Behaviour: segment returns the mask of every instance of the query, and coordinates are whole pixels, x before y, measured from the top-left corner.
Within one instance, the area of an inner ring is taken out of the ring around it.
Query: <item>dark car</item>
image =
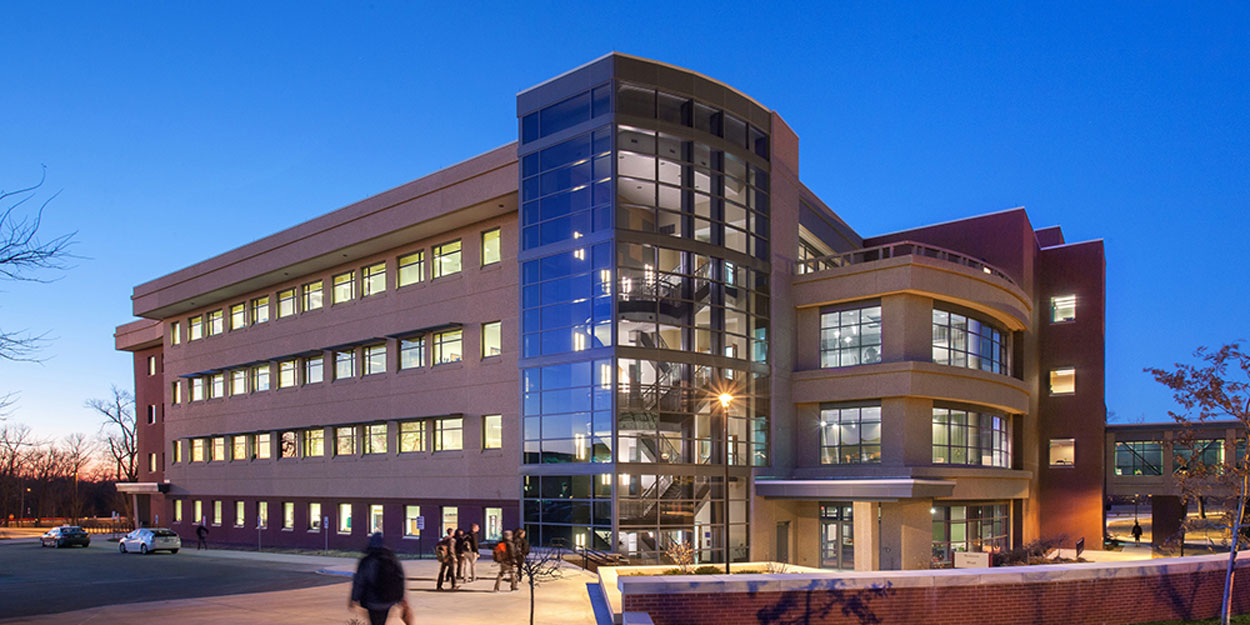
[[[88,533],[80,527],[76,526],[61,526],[52,529],[41,536],[41,547],[46,547],[50,546],[55,548],[75,546],[89,547],[90,541],[90,537]]]

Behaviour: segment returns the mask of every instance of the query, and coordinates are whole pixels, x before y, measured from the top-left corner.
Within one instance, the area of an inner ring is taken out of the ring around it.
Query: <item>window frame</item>
[[[427,451],[427,420],[421,420],[409,420],[399,422],[397,442],[397,453],[401,454],[410,453],[423,453]],[[416,444],[408,445],[404,444],[411,440]],[[411,449],[405,449],[410,445]]]
[[[318,384],[324,382],[324,355],[304,357],[302,364],[302,374],[301,385]],[[316,376],[311,375],[313,370],[317,372]]]
[[[432,246],[432,280],[459,274],[463,271],[463,246],[461,238]],[[444,269],[445,264],[449,267],[448,269]],[[449,269],[454,264],[455,268]],[[454,246],[454,250],[450,248]]]
[[[256,325],[269,322],[271,320],[270,299],[268,295],[264,295],[251,300],[250,305],[250,321],[251,325]]]
[[[463,416],[458,417],[440,417],[433,419],[434,423],[434,441],[433,450],[435,453],[447,451],[464,451],[463,441]],[[455,447],[449,447],[446,440],[448,436],[454,433],[457,442]],[[454,427],[450,427],[454,423]]]
[[[1057,324],[1074,323],[1077,319],[1078,296],[1074,293],[1060,295],[1050,297],[1050,324]],[[1059,311],[1064,309],[1070,310],[1070,316],[1063,318],[1058,318]]]
[[[819,323],[819,350],[820,367],[824,369],[845,367],[881,363],[883,358],[884,318],[882,304],[877,300],[869,300],[820,310]],[[876,325],[876,343],[864,343],[865,329]],[[843,332],[848,332],[854,335],[854,345],[842,345]],[[847,325],[842,325],[842,317],[854,312],[855,320]],[[826,334],[834,334],[832,347],[826,347]],[[871,311],[875,311],[877,316],[875,321],[866,317]],[[827,363],[828,356],[836,356],[836,364]],[[853,363],[849,356],[854,353]],[[875,347],[875,353],[869,350]]]
[[[388,451],[388,428],[386,422],[380,423],[372,423],[363,425],[362,451],[362,455],[385,455]],[[380,439],[380,448],[377,444]]]
[[[481,359],[497,358],[502,356],[502,320],[482,323],[480,332],[481,354]],[[493,332],[495,343],[495,353],[489,353],[488,337]]]
[[[820,405],[819,438],[820,464],[829,466],[844,465],[882,464],[882,408],[880,403],[870,403],[848,404],[830,403]],[[866,427],[876,427],[875,443],[865,442],[864,434]],[[844,432],[854,429],[856,442],[852,443],[843,442]],[[848,452],[855,450],[854,460],[843,451]],[[865,411],[868,411],[869,419],[865,420]],[[838,417],[836,421],[828,420],[834,416]],[[875,419],[870,418],[875,412]]]
[[[399,351],[398,370],[402,371],[423,368],[426,364],[426,335],[423,334],[414,336],[401,338],[397,341],[397,346]],[[405,356],[414,351],[417,352],[416,365],[409,366],[405,366],[405,362],[411,362],[411,360],[405,360]],[[406,349],[405,344],[410,344]]]
[[[336,350],[333,352],[334,356],[334,381],[353,379],[357,378],[356,363],[356,348],[351,348],[344,350]],[[341,374],[340,367],[345,365],[349,372],[345,375]]]
[[[291,287],[277,292],[277,312],[276,317],[280,319],[297,315],[300,311],[298,305],[298,287]]]
[[[384,261],[380,261],[361,268],[361,299],[366,298],[383,293],[387,290],[387,263]]]
[[[246,302],[239,302],[241,303],[232,304],[229,309],[230,313],[230,331],[233,332],[247,327],[248,323],[247,312],[248,310]]]
[[[408,254],[401,255],[397,257],[397,289],[425,282],[425,250],[421,249]],[[405,280],[406,274],[410,279],[414,270],[417,273],[415,279]],[[417,260],[410,260],[415,256]]]
[[[378,343],[364,346],[361,351],[362,377],[387,373],[387,343]]]
[[[484,450],[497,449],[502,449],[503,445],[503,439],[502,414],[488,414],[481,417],[482,424],[481,431],[481,447]],[[492,432],[496,433],[497,438],[492,445]]]
[[[432,366],[435,366],[458,363],[463,361],[463,328],[452,328],[434,333],[432,343]],[[442,357],[444,349],[449,349],[453,343],[459,346],[455,359],[445,359]],[[456,334],[456,338],[452,340],[445,338]]]
[[[351,270],[331,276],[331,305],[334,306],[354,301],[356,293],[355,278],[355,270]]]
[[[1071,437],[1060,437],[1048,439],[1048,467],[1068,469],[1076,467],[1075,458],[1076,439]],[[1061,450],[1066,447],[1071,450],[1069,454],[1070,459],[1067,463],[1062,461],[1063,456]],[[1060,450],[1060,461],[1056,463],[1056,451]]]
[[[480,265],[484,267],[500,263],[502,260],[502,243],[501,228],[497,227],[482,232],[480,236]],[[493,249],[494,260],[488,260],[488,250],[490,246],[487,238],[493,235]]]
[[[300,288],[301,308],[302,312],[307,312],[321,309],[324,304],[324,287],[323,280],[318,279],[304,284]]]

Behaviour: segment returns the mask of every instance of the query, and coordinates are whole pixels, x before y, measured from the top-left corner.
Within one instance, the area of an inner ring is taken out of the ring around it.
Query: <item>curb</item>
[[[325,575],[346,577],[350,578],[354,576],[352,572],[329,569],[317,569],[315,572],[316,574]]]

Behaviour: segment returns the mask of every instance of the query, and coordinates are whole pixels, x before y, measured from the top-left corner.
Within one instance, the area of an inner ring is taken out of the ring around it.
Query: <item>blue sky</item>
[[[612,50],[668,61],[725,81],[779,112],[801,137],[801,176],[845,220],[866,236],[1023,205],[1037,227],[1062,224],[1069,240],[1105,238],[1108,264],[1107,404],[1119,420],[1164,419],[1172,400],[1140,369],[1186,359],[1195,347],[1250,337],[1244,264],[1250,194],[1250,9],[1247,4],[1079,3],[776,3],[745,2],[600,4],[454,3],[25,3],[6,6],[0,54],[0,188],[12,189],[38,179],[41,164],[48,165],[48,192],[61,190],[44,223],[48,234],[78,230],[78,265],[53,284],[0,283],[0,328],[47,332],[54,338],[41,365],[0,363],[0,388],[21,391],[11,418],[49,436],[95,431],[99,423],[81,404],[131,380],[131,360],[112,349],[112,328],[131,319],[129,295],[133,286],[508,142],[515,136],[514,93]]]

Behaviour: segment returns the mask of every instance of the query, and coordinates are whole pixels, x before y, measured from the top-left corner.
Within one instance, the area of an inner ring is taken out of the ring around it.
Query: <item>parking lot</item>
[[[41,548],[36,540],[0,540],[0,619],[64,612],[106,605],[286,590],[343,583],[344,579],[315,574],[307,564],[203,557],[190,553],[138,555],[118,553],[116,544],[93,535],[91,547],[64,549]]]

